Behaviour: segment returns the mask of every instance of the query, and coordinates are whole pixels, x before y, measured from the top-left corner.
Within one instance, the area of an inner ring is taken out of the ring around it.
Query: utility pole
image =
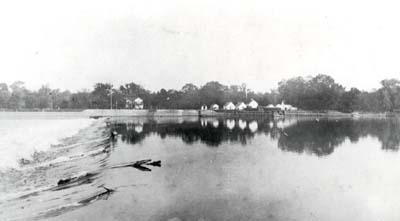
[[[112,90],[110,87],[110,108],[112,111],[112,103],[113,105],[112,98]]]
[[[53,99],[53,95],[52,92],[49,92],[48,94],[50,98],[50,108],[52,111],[54,107],[52,106],[54,106],[53,102],[54,103]]]
[[[243,91],[244,91],[245,95],[245,102],[247,102],[247,85],[244,83],[243,82],[241,86]]]

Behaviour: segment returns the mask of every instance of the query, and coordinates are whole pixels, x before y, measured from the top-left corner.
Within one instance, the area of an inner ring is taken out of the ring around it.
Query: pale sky
[[[4,1],[0,3],[0,82],[12,83],[17,80],[24,81],[29,89],[37,89],[43,84],[48,84],[53,88],[69,89],[74,91],[86,88],[91,89],[95,82],[108,82],[118,86],[123,83],[136,82],[153,91],[163,88],[179,89],[186,83],[191,82],[197,85],[213,80],[226,84],[246,84],[255,91],[268,91],[276,86],[279,81],[286,78],[320,74],[329,74],[338,82],[347,87],[353,86],[366,90],[379,87],[379,81],[385,78],[400,78],[400,9],[396,2],[359,0],[351,1],[294,0],[264,1],[205,0],[195,1],[188,0],[104,1],[55,1],[28,0],[24,1]]]

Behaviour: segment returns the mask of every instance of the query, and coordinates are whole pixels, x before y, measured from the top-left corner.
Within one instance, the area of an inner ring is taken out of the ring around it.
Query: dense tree
[[[38,91],[37,96],[38,94],[38,108],[43,109],[48,108],[52,108],[53,104],[52,101],[52,92],[48,85],[44,86],[42,86]]]
[[[387,110],[392,111],[400,106],[400,81],[396,79],[386,79],[381,81],[382,88],[381,89],[382,103],[383,107]]]
[[[25,108],[25,96],[27,91],[24,86],[24,82],[20,81],[16,81],[10,86],[12,90],[11,97],[10,95],[9,102],[9,108],[14,109],[20,109]]]
[[[151,105],[150,102],[151,93],[147,90],[142,87],[142,86],[132,82],[121,86],[120,87],[119,91],[121,92],[121,98],[125,99],[120,101],[121,102],[126,102],[126,100],[134,101],[137,97],[139,97],[144,100],[144,103],[145,107],[149,107]]]
[[[52,95],[54,102],[54,107],[57,109],[65,109],[70,108],[70,101],[72,97],[72,93],[69,91],[65,91],[61,92],[57,89],[58,90],[53,90]]]
[[[227,91],[227,86],[223,85],[216,81],[212,81],[207,83],[200,89],[200,96],[202,104],[211,105],[215,103],[218,104],[222,104],[226,101],[224,98],[224,92]]]
[[[179,102],[179,106],[184,109],[197,109],[200,105],[201,107],[201,103],[199,99],[200,94],[199,93],[199,89],[196,85],[189,83],[183,86],[181,90],[181,95]]]
[[[71,99],[70,101],[69,108],[74,109],[83,109],[94,108],[94,105],[92,105],[92,98],[91,100],[92,94],[88,91],[81,91],[71,95]]]
[[[9,86],[5,83],[0,83],[0,109],[3,109],[7,107],[8,101],[10,97],[10,93],[8,87]]]
[[[98,83],[96,84],[95,84],[93,92],[91,94],[91,98],[92,104],[94,108],[105,109],[109,109],[111,108],[112,94],[112,90],[113,86],[112,84],[104,83]]]
[[[362,92],[359,97],[359,104],[360,108],[359,110],[370,112],[381,112],[386,111],[382,105],[381,96],[380,91],[374,91],[370,92]]]
[[[278,87],[268,92],[263,93],[251,91],[246,84],[236,85],[225,85],[215,81],[208,82],[202,86],[197,86],[191,83],[185,84],[180,90],[164,89],[154,92],[147,90],[142,86],[133,82],[114,88],[112,84],[102,83],[95,84],[92,91],[87,90],[78,92],[62,91],[58,89],[52,89],[47,85],[42,86],[39,90],[33,91],[26,89],[23,82],[19,81],[15,82],[9,86],[4,83],[0,83],[0,109],[21,110],[25,109],[36,110],[50,109],[54,110],[63,109],[83,109],[94,108],[109,109],[112,101],[112,108],[125,108],[128,100],[132,101],[139,97],[144,100],[144,107],[150,109],[197,109],[203,104],[210,105],[215,103],[221,105],[229,101],[236,103],[240,101],[248,102],[254,98],[262,107],[271,104],[277,104],[283,101],[305,110],[316,110],[320,111],[335,110],[346,112],[360,111],[371,112],[380,112],[393,111],[400,108],[400,81],[395,79],[386,79],[381,81],[381,88],[368,92],[352,88],[347,90],[330,76],[320,74],[313,77],[296,77],[279,82]]]
[[[306,92],[308,85],[307,86],[307,81],[302,77],[298,77],[282,81],[278,83],[278,90],[283,100],[284,100],[288,103],[292,104],[299,107],[303,107],[305,106]]]
[[[278,90],[283,100],[298,107],[303,109],[314,110],[329,110],[340,109],[340,97],[345,91],[343,87],[335,82],[333,78],[327,75],[320,74],[314,77],[306,79],[299,77],[279,82]]]
[[[344,112],[352,112],[356,110],[360,110],[360,97],[361,91],[360,91],[356,88],[352,88],[348,91],[345,91],[341,96],[339,99],[340,99],[340,105],[339,109]]]

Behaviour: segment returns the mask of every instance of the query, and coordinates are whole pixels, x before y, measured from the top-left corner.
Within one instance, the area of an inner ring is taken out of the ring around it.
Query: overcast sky
[[[36,89],[43,84],[48,84],[52,87],[76,91],[84,88],[91,89],[95,82],[108,82],[117,85],[127,82],[136,82],[151,90],[166,88],[180,89],[188,81],[200,85],[215,79],[225,84],[246,84],[255,91],[267,91],[275,87],[280,80],[301,75],[329,74],[346,87],[356,87],[367,90],[379,87],[379,81],[385,78],[400,77],[400,16],[398,4],[382,1],[337,1],[305,0],[253,1],[249,0],[199,1],[182,0],[110,1],[49,1],[3,1],[0,6],[0,82],[10,83],[21,79],[29,89]]]

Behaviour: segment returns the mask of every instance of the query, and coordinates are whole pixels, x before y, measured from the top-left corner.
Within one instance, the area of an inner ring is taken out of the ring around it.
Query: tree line
[[[84,90],[73,92],[66,90],[52,89],[47,85],[43,85],[39,90],[30,90],[25,87],[23,82],[19,81],[10,84],[0,83],[0,109],[5,110],[51,110],[104,109],[125,109],[128,100],[132,101],[138,97],[143,99],[145,108],[150,109],[197,109],[203,104],[210,105],[215,103],[221,105],[229,101],[236,103],[240,101],[248,102],[252,99],[256,100],[260,105],[276,104],[282,101],[304,110],[314,110],[318,111],[331,110],[346,112],[358,111],[373,112],[380,112],[391,111],[400,108],[400,81],[396,79],[386,79],[381,81],[381,88],[371,91],[362,91],[356,88],[351,88],[347,90],[330,76],[320,74],[315,76],[305,77],[297,77],[280,81],[277,88],[266,92],[254,92],[244,84],[238,85],[225,85],[215,81],[211,81],[201,86],[197,86],[191,83],[185,84],[180,90],[168,89],[163,89],[153,92],[136,83],[129,83],[116,87],[108,83],[96,83],[92,90]]]

